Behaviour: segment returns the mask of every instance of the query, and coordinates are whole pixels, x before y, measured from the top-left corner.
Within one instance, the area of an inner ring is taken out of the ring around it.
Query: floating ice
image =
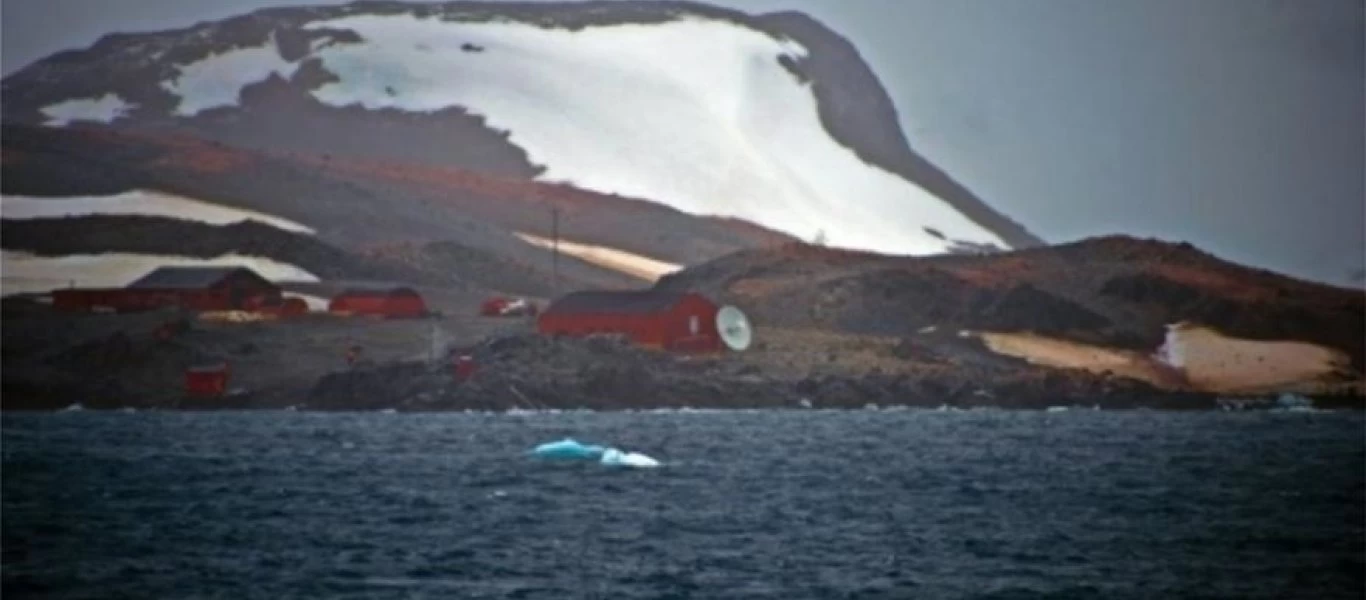
[[[605,448],[597,445],[586,445],[569,438],[559,441],[542,444],[532,449],[532,454],[538,457],[560,459],[583,459],[596,460],[604,454]]]
[[[611,466],[642,468],[651,468],[660,466],[659,461],[647,455],[633,452],[625,452],[615,448],[583,444],[570,438],[559,441],[546,443],[535,447],[530,453],[534,456],[553,459],[588,460],[598,460],[602,465]]]
[[[609,466],[615,466],[639,468],[653,468],[661,465],[656,459],[644,454],[632,452],[624,452],[614,448],[609,448],[604,451],[600,460],[601,464]]]
[[[1314,410],[1314,404],[1311,399],[1301,395],[1289,393],[1283,393],[1276,398],[1274,406],[1276,410],[1291,412],[1310,412]]]

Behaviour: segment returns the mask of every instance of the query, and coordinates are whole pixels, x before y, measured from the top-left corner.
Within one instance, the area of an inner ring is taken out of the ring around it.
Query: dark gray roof
[[[650,290],[643,291],[581,291],[568,294],[553,302],[546,310],[545,314],[621,313],[642,314],[666,311],[678,303],[687,293]]]
[[[263,282],[270,283],[252,270],[244,267],[180,267],[168,266],[158,268],[128,285],[129,289],[206,289],[231,276],[240,272]]]

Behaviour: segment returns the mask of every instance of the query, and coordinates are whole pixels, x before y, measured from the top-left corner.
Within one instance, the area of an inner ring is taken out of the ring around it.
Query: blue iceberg
[[[604,454],[606,448],[596,445],[586,445],[569,438],[560,441],[546,443],[535,447],[531,452],[534,456],[557,459],[574,459],[597,460]]]
[[[660,466],[660,462],[644,454],[632,452],[625,452],[615,448],[584,444],[569,438],[562,440],[538,445],[530,452],[533,456],[551,459],[586,460],[595,460],[606,466],[638,468],[651,468]]]

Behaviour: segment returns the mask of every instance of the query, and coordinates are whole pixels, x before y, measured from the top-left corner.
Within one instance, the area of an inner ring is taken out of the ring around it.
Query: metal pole
[[[558,207],[552,207],[552,264],[554,281],[553,286],[553,297],[558,297],[559,293],[560,281],[558,269],[558,240],[559,218],[559,211]]]

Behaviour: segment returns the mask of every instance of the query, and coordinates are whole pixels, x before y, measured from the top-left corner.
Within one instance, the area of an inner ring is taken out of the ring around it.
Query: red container
[[[457,381],[466,381],[476,372],[477,366],[472,356],[466,355],[462,355],[456,358],[454,365],[454,376]]]
[[[185,391],[187,396],[200,398],[209,397],[219,397],[226,393],[229,374],[229,366],[225,363],[221,364],[188,368],[185,372]]]

